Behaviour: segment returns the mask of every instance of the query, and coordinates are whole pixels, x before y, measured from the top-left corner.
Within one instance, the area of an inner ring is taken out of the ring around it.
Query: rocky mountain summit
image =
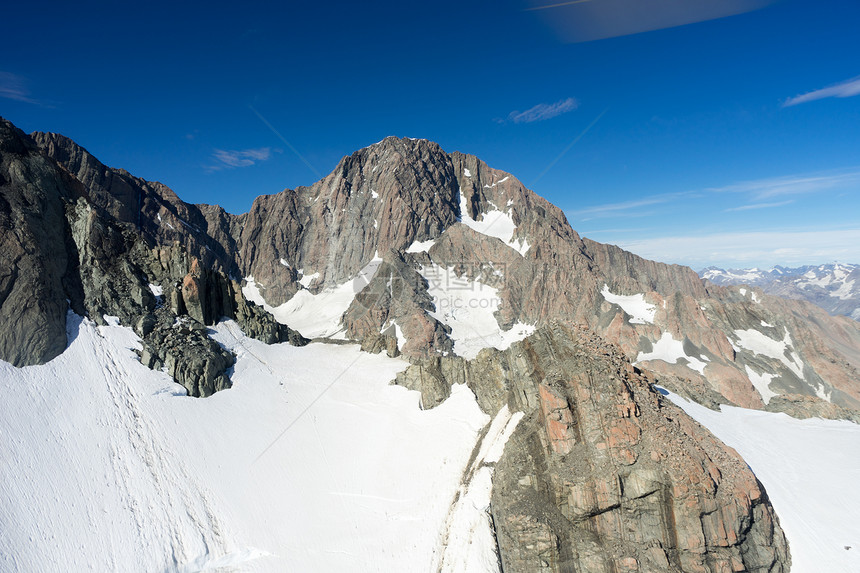
[[[834,315],[846,315],[860,322],[860,265],[833,263],[816,266],[806,266],[791,268],[777,266],[769,270],[752,269],[740,270],[726,270],[715,267],[706,268],[699,273],[701,277],[716,285],[747,285],[760,287],[765,293],[792,299],[809,301],[823,308]]]
[[[265,342],[360,344],[363,350],[403,357],[412,364],[393,381],[421,393],[421,405],[428,410],[446,401],[454,384],[467,384],[484,413],[494,417],[505,408],[524,416],[494,468],[492,508],[499,558],[505,571],[787,571],[791,560],[785,538],[762,486],[740,458],[654,390],[658,385],[710,407],[724,404],[786,412],[791,415],[857,419],[860,408],[860,324],[802,301],[767,296],[760,288],[720,286],[702,280],[689,268],[649,261],[616,247],[580,238],[559,209],[523,186],[516,178],[464,153],[448,153],[430,141],[391,137],[343,158],[331,174],[310,186],[257,197],[249,212],[235,217],[216,206],[187,204],[164,186],[106,166],[67,137],[48,133],[25,134],[0,120],[0,317],[0,358],[19,366],[48,362],[66,348],[66,314],[69,310],[102,324],[114,317],[141,337],[140,361],[151,369],[165,370],[193,396],[208,396],[229,386],[235,355],[212,339],[208,328],[226,317],[236,321],[245,334]]]

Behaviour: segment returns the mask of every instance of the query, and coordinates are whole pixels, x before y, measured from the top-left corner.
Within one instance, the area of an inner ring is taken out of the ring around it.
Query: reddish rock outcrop
[[[556,324],[544,328],[505,351],[483,351],[475,360],[430,366],[436,386],[442,381],[468,383],[484,410],[492,414],[503,405],[525,414],[508,443],[493,475],[492,511],[504,571],[608,572],[626,571],[697,572],[749,571],[759,573],[788,572],[790,559],[786,542],[765,492],[740,456],[652,389],[653,377],[632,367],[619,350],[590,331]],[[398,381],[413,379],[423,366],[411,366]]]

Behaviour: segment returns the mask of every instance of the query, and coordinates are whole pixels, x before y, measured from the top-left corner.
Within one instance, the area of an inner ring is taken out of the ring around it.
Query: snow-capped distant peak
[[[856,319],[860,314],[860,265],[841,263],[832,263],[823,265],[792,268],[776,266],[766,272],[757,268],[741,270],[726,270],[714,267],[706,268],[699,273],[702,278],[719,285],[747,285],[759,287],[766,293],[790,298],[807,300],[820,306],[832,314],[843,314]]]

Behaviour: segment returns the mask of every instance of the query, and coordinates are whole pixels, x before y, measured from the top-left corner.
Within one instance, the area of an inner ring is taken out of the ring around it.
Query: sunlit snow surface
[[[117,326],[100,327],[70,315],[72,342],[66,353],[45,365],[18,369],[0,362],[0,452],[0,571],[202,571],[226,565],[240,571],[429,571],[440,565],[444,532],[451,504],[480,429],[489,421],[466,386],[455,386],[450,399],[430,411],[418,409],[419,394],[388,383],[406,362],[360,352],[357,347],[314,344],[299,349],[285,344],[268,346],[242,336],[234,323],[221,323],[214,337],[237,353],[232,388],[205,399],[190,398],[164,374],[143,367],[133,352],[140,342],[130,329]]]
[[[632,295],[620,295],[612,293],[609,289],[608,285],[604,285],[601,294],[608,302],[618,305],[631,317],[629,321],[632,324],[653,324],[656,313],[656,306],[645,301],[644,294],[640,293]]]
[[[381,264],[383,259],[376,257],[363,268],[355,278],[340,285],[325,288],[316,294],[304,289],[300,290],[288,301],[274,308],[266,303],[253,276],[246,277],[242,292],[247,299],[260,305],[272,314],[278,322],[285,324],[309,338],[324,337],[343,338],[342,316],[354,299],[356,294],[370,282]],[[300,282],[306,288],[319,276],[319,272],[304,277]]]
[[[482,234],[498,238],[524,257],[530,248],[527,239],[514,239],[516,227],[510,214],[506,211],[502,211],[492,204],[493,210],[483,213],[480,221],[474,220],[469,214],[465,197],[461,193],[460,198],[460,205],[461,223]]]
[[[469,468],[467,483],[461,486],[458,498],[448,517],[442,562],[439,573],[456,573],[474,571],[496,571],[498,567],[498,558],[493,532],[488,518],[492,491],[492,478],[494,467],[486,464],[495,464],[500,460],[506,443],[523,417],[523,412],[511,413],[505,404],[494,417]]]
[[[674,365],[679,359],[685,359],[687,367],[704,375],[704,370],[707,365],[702,359],[707,357],[697,357],[688,356],[685,352],[682,341],[674,339],[670,333],[664,332],[661,337],[661,339],[654,343],[652,351],[648,353],[640,352],[637,357],[637,363],[652,360],[661,360]]]
[[[453,267],[443,267],[434,263],[419,270],[428,283],[428,293],[432,298],[436,310],[428,314],[452,328],[450,336],[454,343],[454,351],[457,355],[470,359],[475,358],[482,349],[492,347],[503,351],[516,341],[524,339],[535,331],[535,326],[517,322],[507,332],[501,329],[494,315],[502,301],[496,289],[479,281],[473,281],[457,275]]]
[[[743,330],[737,329],[734,332],[738,339],[737,345],[756,354],[765,356],[779,360],[799,378],[803,379],[804,364],[797,353],[793,349],[790,334],[786,328],[783,340],[773,339],[754,329]],[[785,355],[790,353],[790,357]]]
[[[672,400],[729,446],[738,451],[764,486],[789,541],[792,563],[791,573],[855,573],[860,570],[860,527],[856,524],[860,504],[860,425],[847,422],[816,419],[799,420],[780,414],[723,406],[721,412],[716,412],[671,394]]]
[[[431,239],[426,241],[414,241],[406,250],[407,253],[413,253],[428,252],[431,247],[435,244],[436,240],[435,239]]]
[[[759,374],[748,365],[746,365],[745,368],[748,378],[756,389],[760,394],[764,403],[768,404],[771,398],[778,394],[769,389],[770,382],[775,378],[775,375],[766,372]]]

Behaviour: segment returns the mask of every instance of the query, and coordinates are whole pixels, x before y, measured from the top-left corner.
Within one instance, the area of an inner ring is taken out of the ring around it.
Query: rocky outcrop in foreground
[[[19,366],[44,363],[62,352],[67,345],[66,315],[69,308],[103,325],[109,316],[118,317],[121,324],[134,327],[142,340],[141,362],[154,369],[164,369],[193,396],[206,396],[230,386],[228,371],[235,358],[209,338],[206,327],[225,317],[235,319],[248,335],[268,343],[287,342],[299,345],[308,343],[300,334],[274,320],[268,312],[244,299],[240,286],[223,272],[233,263],[210,253],[222,250],[214,239],[200,232],[165,236],[163,231],[146,222],[146,209],[154,210],[156,219],[168,207],[189,216],[203,211],[188,208],[169,191],[107,168],[64,137],[44,135],[37,137],[51,153],[70,162],[68,167],[61,167],[31,138],[0,119],[0,318],[4,327],[0,337],[0,358]],[[71,166],[85,183],[68,173]]]
[[[504,405],[525,413],[495,468],[491,509],[503,571],[612,572],[628,571],[669,572],[789,572],[790,560],[787,543],[763,488],[742,459],[652,388],[655,379],[630,365],[619,350],[591,332],[558,324],[543,328],[505,352],[485,350],[473,361],[443,358],[412,366],[398,378],[398,383],[418,384],[425,407],[439,401],[431,397],[444,395],[452,383],[466,383],[475,392],[484,411],[492,415]]]

